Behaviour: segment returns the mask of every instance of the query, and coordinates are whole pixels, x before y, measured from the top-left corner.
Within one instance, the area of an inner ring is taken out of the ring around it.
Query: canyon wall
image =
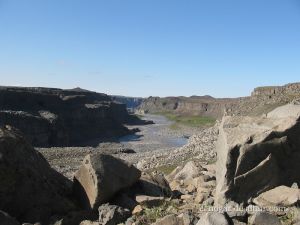
[[[28,140],[35,146],[45,147],[52,146],[67,146],[80,145],[89,140],[97,138],[113,137],[128,134],[129,130],[121,124],[130,120],[125,104],[120,104],[112,101],[111,97],[107,95],[80,89],[67,90],[48,88],[33,88],[11,87],[0,87],[0,126],[9,125],[17,128],[23,132]]]
[[[214,98],[210,96],[173,97],[167,97],[163,98],[157,97],[150,97],[144,100],[137,109],[137,112],[142,113],[164,113],[169,112],[181,115],[191,115],[206,116],[220,119],[224,114],[229,115],[258,115],[269,112],[275,108],[300,97],[300,83],[292,83],[283,86],[265,87],[261,87],[255,88],[251,95],[252,96],[237,98]]]

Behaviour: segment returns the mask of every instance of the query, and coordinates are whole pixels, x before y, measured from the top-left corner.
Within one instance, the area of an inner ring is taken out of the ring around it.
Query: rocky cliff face
[[[142,102],[142,104],[138,107],[138,111],[148,113],[173,112],[179,114],[193,115],[208,116],[216,118],[222,117],[226,108],[230,108],[237,103],[238,99],[218,99],[208,96],[195,96],[191,97],[168,97],[164,98],[154,97],[150,97]]]
[[[171,112],[178,114],[208,116],[220,119],[224,114],[231,115],[259,115],[270,111],[277,107],[285,104],[299,97],[300,97],[300,83],[293,83],[282,86],[270,87],[259,87],[254,89],[251,96],[238,98],[214,98],[210,96],[173,97],[168,97],[164,98],[156,97],[150,97],[144,100],[138,108],[137,110],[140,112],[150,113]]]
[[[134,110],[136,108],[142,103],[143,99],[144,98],[132,97],[121,96],[115,95],[113,95],[111,96],[114,101],[121,103],[126,105],[127,109],[132,110]]]
[[[228,201],[233,200],[239,203],[246,203],[263,192],[278,186],[283,185],[291,187],[293,183],[300,183],[299,167],[300,153],[299,149],[300,143],[299,138],[300,128],[299,124],[300,114],[300,105],[294,104],[287,104],[276,109],[264,116],[259,117],[237,116],[229,116],[223,117],[219,130],[219,138],[216,146],[217,158],[217,177],[216,200],[218,204],[223,205]]]
[[[9,87],[0,87],[0,125],[4,125],[8,124],[21,130],[33,145],[45,147],[50,146],[66,146],[79,145],[88,140],[96,138],[117,136],[129,133],[129,130],[121,124],[131,119],[130,118],[125,105],[114,102],[108,95],[92,92],[80,89],[67,90],[48,88],[31,88]]]

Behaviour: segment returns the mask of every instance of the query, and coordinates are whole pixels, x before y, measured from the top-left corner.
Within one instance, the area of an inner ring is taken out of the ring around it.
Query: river
[[[181,147],[187,143],[188,139],[182,136],[177,134],[179,132],[174,132],[168,127],[174,123],[163,116],[146,114],[143,119],[147,120],[151,120],[155,123],[153,124],[129,127],[132,128],[139,128],[141,131],[133,135],[128,135],[123,137],[118,140],[127,147],[133,149],[137,152],[149,151],[153,150],[164,149],[168,149]]]

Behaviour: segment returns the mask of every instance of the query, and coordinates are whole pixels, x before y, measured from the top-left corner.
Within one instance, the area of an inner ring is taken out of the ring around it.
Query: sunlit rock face
[[[289,104],[276,109],[264,116],[259,117],[227,116],[223,118],[219,130],[219,136],[216,149],[218,158],[217,163],[217,177],[216,202],[222,205],[231,200],[238,202],[245,202],[265,191],[269,190],[277,186],[282,185],[290,186],[295,182],[300,182],[299,166],[300,154],[300,126],[299,122],[300,114],[300,105],[293,104]]]

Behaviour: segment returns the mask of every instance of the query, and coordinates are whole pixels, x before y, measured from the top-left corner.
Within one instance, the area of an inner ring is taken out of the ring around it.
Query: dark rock
[[[121,207],[113,205],[105,204],[104,204],[100,206],[98,210],[99,212],[99,224],[104,225],[116,225],[120,223],[125,222],[131,215],[130,211]]]
[[[121,136],[130,133],[128,129],[122,125],[132,118],[128,113],[125,105],[116,103],[107,95],[78,89],[72,90],[67,90],[48,88],[28,88],[6,87],[0,87],[0,125],[10,125],[15,127],[22,131],[30,142],[35,146],[40,147],[86,145],[87,141],[98,138],[108,138]]]
[[[57,218],[52,218],[52,220],[50,224],[59,225],[75,225],[79,224],[83,221],[88,220],[94,221],[98,220],[98,216],[97,212],[93,211],[72,211],[74,212],[69,212],[68,214],[61,217],[62,216],[55,217]]]
[[[256,212],[251,218],[250,216],[249,223],[251,225],[281,225],[281,223],[279,219],[275,216],[265,212]]]
[[[64,177],[51,168],[41,154],[31,147],[29,143],[21,136],[19,132],[10,127],[7,127],[0,129],[0,208],[4,210],[22,222],[24,221],[33,223],[44,221],[54,214],[63,214],[75,208],[74,205],[67,197],[70,193],[70,182]]]
[[[227,219],[223,214],[215,212],[208,212],[210,213],[206,213],[200,217],[200,219],[197,224],[198,225],[228,225],[230,224]]]
[[[20,223],[16,220],[10,216],[6,213],[0,210],[0,224],[3,225],[20,225]]]
[[[130,187],[130,192],[136,194],[151,196],[163,196],[170,197],[172,194],[169,184],[166,180],[163,175],[159,174],[153,174],[145,173],[143,172],[141,177],[137,183],[131,188]]]

